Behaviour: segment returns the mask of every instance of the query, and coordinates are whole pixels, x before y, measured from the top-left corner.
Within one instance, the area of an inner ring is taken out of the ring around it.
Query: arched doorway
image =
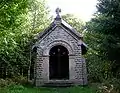
[[[49,58],[49,78],[52,79],[69,79],[69,58],[68,54],[69,54],[67,49],[63,46],[59,45],[56,46],[53,47],[53,49],[52,47],[49,53],[50,57]]]

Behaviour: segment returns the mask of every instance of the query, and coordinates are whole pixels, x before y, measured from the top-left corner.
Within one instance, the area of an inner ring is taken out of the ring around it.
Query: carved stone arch
[[[54,41],[49,44],[43,49],[44,51],[43,50],[43,55],[47,55],[45,56],[49,55],[49,52],[52,47],[59,45],[63,46],[68,50],[69,54],[70,55],[74,55],[74,51],[73,50],[72,45],[68,44],[66,41],[60,40],[56,40]]]

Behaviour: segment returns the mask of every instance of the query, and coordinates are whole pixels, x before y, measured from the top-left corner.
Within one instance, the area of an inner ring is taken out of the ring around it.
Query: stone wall
[[[45,83],[49,83],[49,52],[52,47],[57,45],[61,45],[65,47],[66,47],[69,52],[69,75],[70,81],[76,84],[83,84],[84,81],[87,81],[85,79],[87,79],[86,76],[86,65],[87,64],[83,63],[81,52],[81,47],[80,45],[81,41],[79,40],[68,31],[61,26],[58,26],[56,27],[50,32],[45,35],[37,44],[38,47],[37,52],[38,56],[37,54],[37,60],[35,68],[36,72],[35,70],[35,80],[36,86],[39,86]],[[85,71],[85,73],[82,72]],[[84,79],[82,78],[84,77]]]

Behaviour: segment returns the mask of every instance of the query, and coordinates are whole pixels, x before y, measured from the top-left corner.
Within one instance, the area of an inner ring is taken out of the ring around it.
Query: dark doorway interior
[[[64,47],[60,45],[56,45],[58,46],[53,46],[55,47],[51,48],[49,55],[50,53],[49,64],[49,78],[52,79],[69,79],[69,63],[68,50]]]

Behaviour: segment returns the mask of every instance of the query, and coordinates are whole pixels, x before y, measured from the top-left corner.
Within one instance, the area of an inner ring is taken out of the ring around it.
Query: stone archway
[[[55,46],[50,49],[49,56],[50,54],[49,59],[49,79],[60,79],[58,80],[65,79],[69,79],[69,58],[68,54],[70,53],[68,51],[64,46],[58,45]]]

